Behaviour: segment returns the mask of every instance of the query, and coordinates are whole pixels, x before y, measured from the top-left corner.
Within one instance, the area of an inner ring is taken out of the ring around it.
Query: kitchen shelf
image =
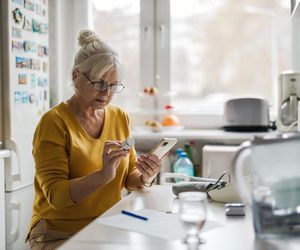
[[[165,137],[174,137],[180,140],[197,140],[215,142],[219,142],[233,144],[239,144],[247,140],[250,140],[254,138],[254,136],[262,136],[276,134],[279,132],[270,131],[272,132],[229,132],[219,129],[212,130],[204,129],[185,129],[180,131],[164,130],[161,132],[141,131],[132,129],[132,136],[137,140],[145,140],[149,141],[152,140],[157,140],[161,139]]]
[[[175,108],[170,111],[170,110],[161,109],[157,110],[153,109],[135,109],[127,110],[128,113],[131,113],[143,115],[164,115],[169,114],[171,113],[176,114],[176,108]]]

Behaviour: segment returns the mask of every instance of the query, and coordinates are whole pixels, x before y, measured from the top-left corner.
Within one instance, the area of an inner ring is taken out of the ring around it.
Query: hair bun
[[[82,30],[81,30],[79,34],[78,41],[80,46],[83,47],[89,44],[90,43],[96,42],[94,41],[100,42],[100,40],[98,36],[97,37],[96,33],[90,30],[86,29]]]

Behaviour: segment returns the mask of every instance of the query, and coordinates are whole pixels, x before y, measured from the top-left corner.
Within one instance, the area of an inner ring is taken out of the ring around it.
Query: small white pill
[[[135,142],[134,138],[130,137],[129,137],[124,141],[122,143],[122,148],[126,150],[127,150],[132,146],[136,143]]]

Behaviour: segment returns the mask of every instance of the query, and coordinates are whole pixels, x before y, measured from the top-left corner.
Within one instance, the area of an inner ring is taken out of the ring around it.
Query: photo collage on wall
[[[20,104],[35,105],[38,109],[38,113],[44,113],[49,107],[49,78],[48,37],[48,0],[11,0],[11,47],[12,57],[14,62],[11,71],[11,80],[16,81],[14,84],[14,104]]]

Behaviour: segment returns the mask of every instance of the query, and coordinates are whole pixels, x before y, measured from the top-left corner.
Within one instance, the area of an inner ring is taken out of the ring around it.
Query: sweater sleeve
[[[33,141],[33,156],[35,161],[36,173],[36,179],[42,191],[50,206],[54,209],[59,209],[70,206],[74,204],[70,196],[69,187],[70,182],[69,175],[69,171],[68,143],[69,137],[67,131],[62,122],[60,122],[59,118],[53,114],[48,114],[43,117],[36,130]]]

